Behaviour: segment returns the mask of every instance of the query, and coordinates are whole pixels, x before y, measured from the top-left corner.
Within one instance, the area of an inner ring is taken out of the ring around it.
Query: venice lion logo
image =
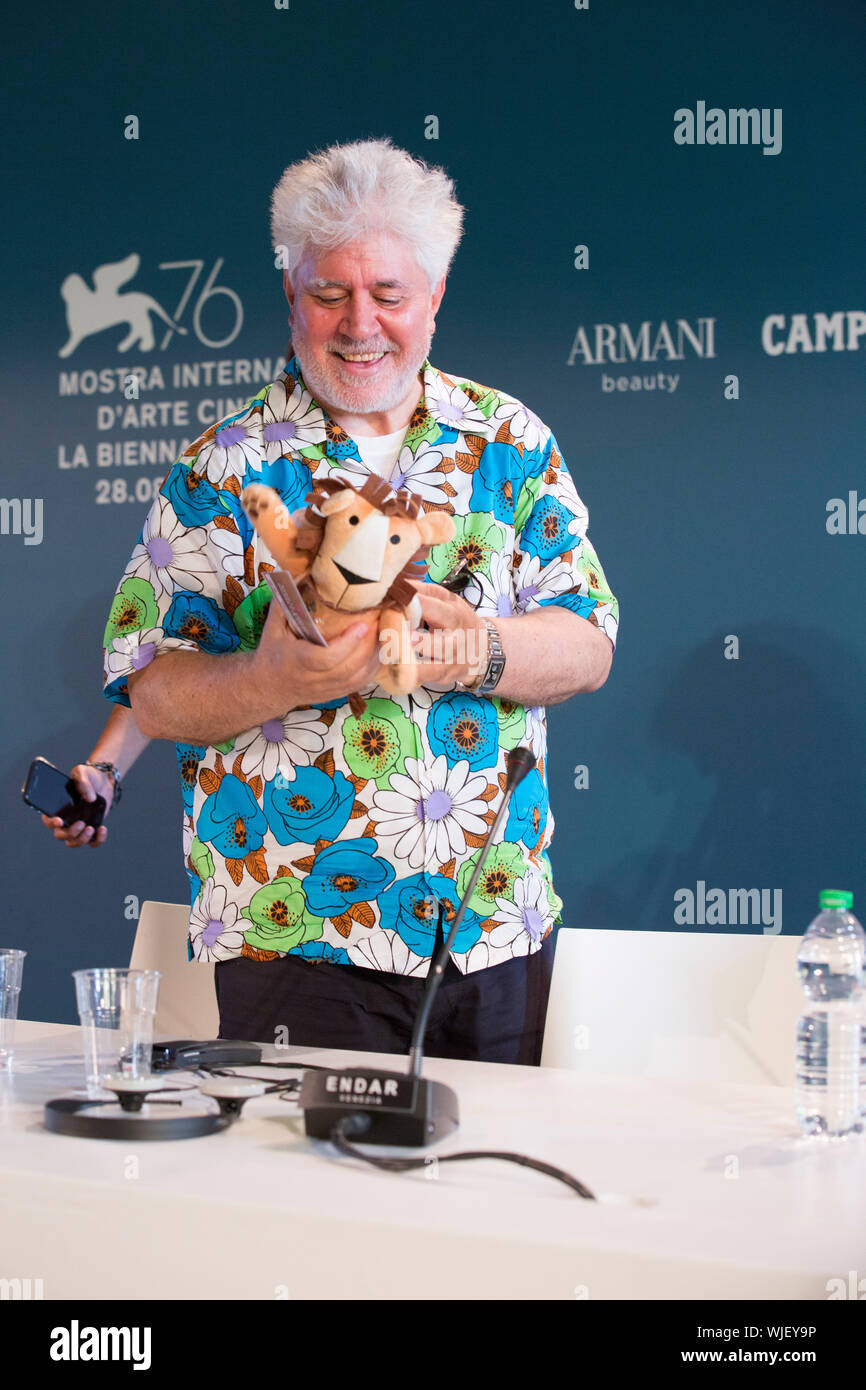
[[[140,265],[140,254],[132,253],[123,260],[99,266],[93,273],[93,290],[79,273],[70,274],[63,281],[60,292],[65,302],[69,339],[59,352],[60,357],[68,357],[85,338],[120,324],[128,325],[129,331],[116,348],[120,352],[127,352],[132,346],[148,352],[155,347],[155,339],[150,315],[154,314],[178,333],[186,334],[187,330],[173,320],[156,300],[146,293],[134,291],[119,293],[120,287],[136,275]]]

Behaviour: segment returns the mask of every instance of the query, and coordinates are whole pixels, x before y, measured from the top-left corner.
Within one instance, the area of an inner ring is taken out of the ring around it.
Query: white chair
[[[541,1065],[589,1072],[793,1086],[794,1082],[796,1021],[803,1007],[795,962],[802,938],[761,935],[560,928],[558,935],[544,1037]]]
[[[219,1018],[216,1000],[213,964],[188,960],[186,944],[189,924],[189,908],[183,905],[149,901],[142,904],[130,962],[130,968],[157,969],[162,971],[154,1033],[156,1039],[212,1039],[218,1036]]]

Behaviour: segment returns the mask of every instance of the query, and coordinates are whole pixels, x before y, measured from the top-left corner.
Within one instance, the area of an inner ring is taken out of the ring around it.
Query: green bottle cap
[[[825,889],[820,891],[819,900],[819,905],[822,910],[840,909],[850,911],[853,905],[853,895],[850,891]]]

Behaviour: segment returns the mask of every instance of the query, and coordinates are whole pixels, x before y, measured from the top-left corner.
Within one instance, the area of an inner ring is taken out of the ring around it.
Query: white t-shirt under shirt
[[[389,481],[407,430],[404,428],[390,434],[371,436],[354,435],[353,437],[363,461],[370,469]]]

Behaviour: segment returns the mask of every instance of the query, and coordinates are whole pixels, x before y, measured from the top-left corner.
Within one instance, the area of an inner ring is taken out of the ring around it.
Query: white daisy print
[[[542,599],[554,598],[576,587],[574,568],[557,556],[546,565],[536,556],[524,554],[518,568],[514,571],[515,601],[514,613],[518,615],[528,612],[539,606]]]
[[[139,577],[151,583],[158,601],[163,594],[169,598],[178,590],[201,593],[205,586],[205,578],[212,575],[212,562],[207,553],[208,531],[203,527],[188,528],[179,519],[167,498],[159,495],[144,523],[141,540],[134,550],[124,578]]]
[[[515,598],[512,563],[512,553],[503,553],[497,552],[491,556],[489,577],[480,569],[473,572],[472,579],[464,592],[463,596],[479,613],[495,615],[501,617],[511,617],[515,611]]]
[[[171,647],[179,648],[185,645],[180,639],[165,638],[163,629],[159,627],[138,630],[132,633],[114,637],[111,650],[106,655],[106,668],[109,680],[113,681],[121,677],[142,669],[150,664],[159,650]]]
[[[547,744],[546,724],[543,706],[535,706],[526,708],[526,728],[523,743],[528,745],[538,761],[546,752]]]
[[[244,423],[244,419],[249,420],[249,416],[227,423],[217,431],[213,439],[203,446],[195,460],[195,472],[203,472],[212,485],[221,487],[231,476],[241,481],[249,469],[260,469],[262,460],[261,429],[257,414],[251,423]]]
[[[533,452],[541,446],[542,441],[547,442],[549,431],[536,414],[514,398],[503,398],[491,417],[490,424],[497,429],[506,422],[515,442],[522,442],[528,451]]]
[[[511,945],[513,955],[528,955],[530,945],[540,942],[552,925],[553,918],[543,878],[532,873],[514,881],[514,902],[501,898],[496,899],[496,914],[500,919],[500,923],[487,934],[491,947],[499,948]]]
[[[599,627],[609,638],[615,647],[618,630],[618,618],[614,613],[612,605],[608,604],[596,607],[593,613]]]
[[[443,457],[442,451],[427,448],[422,444],[415,456],[409,447],[403,448],[387,482],[395,492],[404,487],[422,502],[443,505],[451,500],[443,488],[448,480],[445,474],[436,470]],[[370,475],[371,470],[362,460],[347,457],[340,460],[340,467],[333,466],[330,460],[322,459],[315,473],[316,482],[322,478],[335,478],[359,489]]]
[[[210,536],[211,545],[218,555],[218,562],[222,570],[227,574],[238,580],[242,579],[244,572],[244,561],[243,546],[240,534],[236,527],[231,530],[221,527],[214,527]]]
[[[312,397],[297,386],[292,393],[288,393],[286,379],[278,379],[270,388],[264,401],[262,413],[262,437],[266,445],[278,440],[282,446],[282,454],[296,453],[306,447],[323,442],[326,437],[324,414],[320,407],[312,403]]]
[[[245,919],[241,918],[237,903],[227,901],[227,889],[210,878],[204,883],[201,893],[192,907],[190,918],[190,938],[195,958],[200,961],[219,961],[229,959],[239,954],[243,947]]]
[[[472,433],[482,428],[486,433],[488,423],[487,417],[459,386],[449,386],[442,374],[425,373],[425,400],[429,411],[438,419],[461,431]]]
[[[340,482],[345,481],[347,487],[354,487],[359,490],[370,475],[371,471],[362,460],[348,457],[340,459],[340,466],[335,466],[330,458],[324,457],[317,461],[310,461],[314,481],[333,478]]]
[[[465,959],[465,969],[467,974],[479,970],[487,968],[490,963],[491,952],[486,939],[487,933],[483,932],[480,938],[466,954]]]
[[[287,781],[295,781],[294,765],[309,766],[324,746],[321,722],[317,710],[293,709],[282,718],[274,718],[239,735],[235,741],[234,754],[243,753],[241,766],[247,777],[261,775],[265,781],[271,781],[279,774]]]
[[[408,976],[415,975],[426,976],[429,959],[417,956],[406,945],[397,932],[380,930],[346,949],[352,964]]]
[[[444,754],[440,754],[427,766],[420,760],[406,758],[407,775],[396,773],[391,775],[388,788],[374,793],[371,814],[377,825],[377,836],[396,836],[395,856],[406,859],[412,870],[443,863],[454,855],[461,856],[468,851],[464,831],[477,835],[485,835],[489,826],[483,818],[489,804],[479,796],[488,787],[485,773],[471,773],[468,761],[463,759],[450,768]]]
[[[448,480],[445,474],[436,470],[443,457],[442,450],[426,448],[423,442],[415,455],[408,447],[403,449],[389,481],[394,491],[404,487],[423,502],[439,505],[447,503],[451,500],[443,488]]]

